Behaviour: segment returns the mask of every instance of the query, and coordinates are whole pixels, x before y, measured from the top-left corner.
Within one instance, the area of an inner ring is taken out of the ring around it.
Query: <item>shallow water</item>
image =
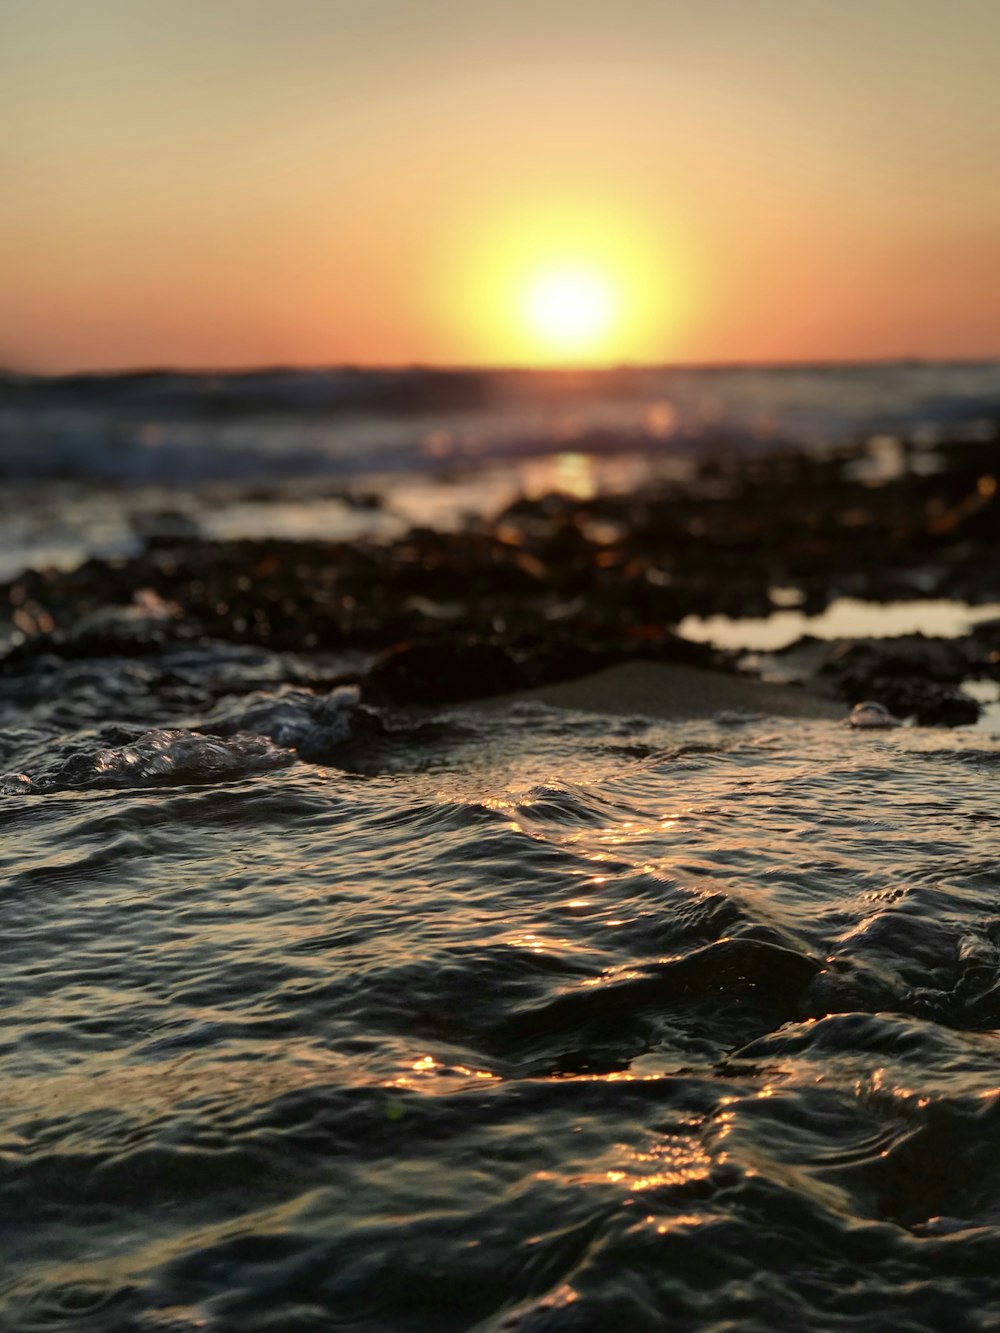
[[[0,1102],[3,1327],[15,1330],[312,1330],[895,1329],[992,1329],[1000,1311],[1000,1090],[997,1076],[1000,981],[996,796],[1000,743],[978,735],[909,730],[864,734],[825,722],[750,719],[668,725],[518,706],[503,714],[464,712],[415,719],[366,713],[353,696],[275,687],[290,664],[247,649],[194,650],[154,660],[47,664],[7,689],[0,768],[8,770],[0,913],[6,956]]]
[[[710,643],[720,648],[769,652],[787,647],[806,634],[828,640],[857,637],[890,637],[917,633],[936,638],[958,638],[967,634],[976,625],[1000,617],[1000,604],[994,602],[979,606],[943,599],[914,599],[903,602],[876,603],[848,597],[838,597],[821,613],[810,615],[797,610],[779,610],[766,617],[733,618],[721,615],[684,617],[678,626],[678,633],[693,641]]]

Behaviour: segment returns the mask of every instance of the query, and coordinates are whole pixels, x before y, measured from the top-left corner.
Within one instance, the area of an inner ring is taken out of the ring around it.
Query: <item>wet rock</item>
[[[719,655],[686,648],[672,630],[687,613],[762,616],[774,610],[773,589],[792,589],[810,612],[845,594],[874,599],[931,595],[1000,600],[997,441],[939,447],[942,470],[926,476],[908,469],[904,448],[900,473],[866,485],[864,443],[820,459],[790,450],[742,458],[718,444],[689,482],[655,482],[632,494],[520,499],[493,522],[479,519],[457,534],[418,528],[392,543],[267,540],[211,542],[170,523],[154,525],[140,554],[131,559],[89,560],[75,571],[29,571],[0,589],[8,651],[3,670],[28,669],[46,653],[65,659],[114,655],[153,659],[175,646],[225,642],[287,655],[354,652],[382,654],[371,683],[386,696],[420,703],[465,698],[559,680],[631,657],[719,665]],[[823,665],[825,680],[848,703],[878,698],[895,713],[935,722],[969,721],[978,709],[956,687],[970,677],[1000,677],[1000,638],[984,629],[958,642],[911,638],[878,648],[852,644]]]
[[[822,670],[838,677],[847,689],[855,690],[861,686],[864,680],[876,677],[912,677],[943,683],[956,684],[987,665],[986,657],[972,635],[957,639],[934,639],[918,633],[883,639],[842,640],[830,647]]]
[[[371,699],[425,703],[459,701],[507,692],[518,687],[519,677],[518,666],[510,650],[500,643],[476,641],[452,642],[441,640],[403,644],[391,650],[374,665],[368,678],[366,693]]]
[[[360,692],[356,684],[338,686],[328,693],[317,693],[305,690],[261,691],[230,709],[221,709],[207,719],[207,728],[224,736],[247,733],[266,737],[282,748],[294,749],[300,757],[310,762],[325,762],[348,746],[381,736],[385,730],[376,715],[360,704]]]
[[[896,718],[913,718],[921,725],[961,726],[974,723],[980,715],[980,704],[959,688],[959,682],[995,671],[985,640],[972,635],[959,639],[930,639],[918,634],[883,640],[842,641],[827,648],[819,669],[821,675],[834,683],[837,693],[849,704],[861,705],[867,700],[878,700]]]
[[[981,711],[980,704],[956,687],[910,677],[906,678],[877,680],[873,682],[880,697],[895,716],[905,718],[912,717],[919,725],[934,726],[960,726],[974,724],[978,719]]]

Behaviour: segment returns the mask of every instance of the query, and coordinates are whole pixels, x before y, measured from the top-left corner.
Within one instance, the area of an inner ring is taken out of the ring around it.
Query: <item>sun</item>
[[[613,284],[599,272],[576,268],[563,268],[542,272],[526,284],[523,302],[523,314],[528,329],[543,350],[554,356],[586,356],[599,352],[615,330],[618,303]]]
[[[687,242],[669,219],[653,218],[614,201],[561,193],[557,196],[510,202],[501,212],[492,198],[480,207],[456,213],[437,238],[438,256],[426,265],[428,275],[439,275],[428,288],[427,305],[457,350],[448,357],[462,364],[583,369],[643,362],[660,363],[670,360],[689,315],[693,271]]]

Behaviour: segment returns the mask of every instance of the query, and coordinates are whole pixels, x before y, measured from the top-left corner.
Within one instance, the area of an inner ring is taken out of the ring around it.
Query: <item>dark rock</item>
[[[956,687],[914,677],[884,678],[871,679],[862,693],[864,697],[874,696],[880,700],[895,718],[914,718],[919,725],[938,726],[960,726],[975,723],[980,716],[980,704]],[[847,702],[854,703],[862,701],[851,697],[851,690],[846,690],[844,696]]]
[[[142,553],[129,560],[89,560],[74,572],[30,571],[0,589],[11,649],[1,669],[20,673],[47,653],[64,661],[113,654],[151,660],[175,646],[219,641],[283,655],[354,652],[382,654],[369,686],[386,697],[418,703],[470,698],[571,677],[629,657],[719,665],[720,655],[678,639],[672,630],[686,614],[768,615],[774,586],[795,587],[812,613],[845,593],[873,600],[932,595],[999,601],[998,441],[939,447],[943,470],[926,476],[905,464],[901,473],[866,485],[864,443],[820,459],[787,449],[748,457],[714,446],[692,481],[653,483],[638,493],[579,499],[561,494],[516,501],[492,524],[481,519],[458,534],[419,529],[394,542],[205,541],[158,515]],[[924,721],[969,721],[979,707],[956,689],[967,677],[1000,677],[1000,634],[983,626],[962,640],[905,639],[840,646],[823,664],[824,677],[848,703],[872,697]],[[465,381],[420,382],[421,395],[466,390]]]
[[[367,681],[366,696],[376,701],[435,703],[466,700],[516,689],[519,682],[518,666],[509,649],[497,642],[453,642],[443,639],[398,645],[375,663]]]

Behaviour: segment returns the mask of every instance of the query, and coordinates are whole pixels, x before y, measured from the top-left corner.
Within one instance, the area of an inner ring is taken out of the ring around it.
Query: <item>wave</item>
[[[54,378],[0,377],[0,474],[13,478],[64,476],[136,483],[217,481],[424,471],[446,466],[561,452],[696,452],[719,441],[750,452],[785,441],[825,446],[880,432],[915,433],[928,441],[943,433],[958,439],[1000,415],[1000,365],[923,364],[785,368],[641,369],[569,375],[563,373],[310,371],[232,375],[161,374]]]

